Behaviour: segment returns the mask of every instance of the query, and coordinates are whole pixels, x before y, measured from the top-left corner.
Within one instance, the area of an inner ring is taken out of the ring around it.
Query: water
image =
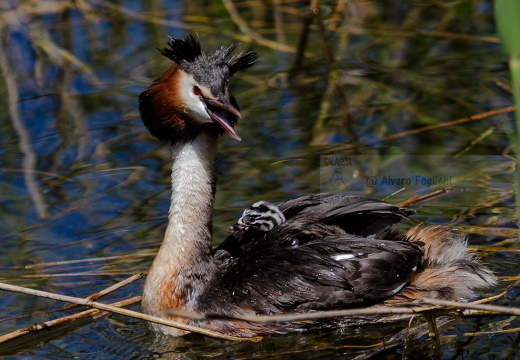
[[[509,111],[428,131],[424,128],[511,106],[507,66],[494,32],[490,2],[473,0],[444,5],[420,5],[403,1],[343,2],[320,2],[320,17],[310,29],[303,59],[261,39],[281,42],[296,51],[307,12],[307,3],[277,2],[273,5],[242,3],[237,11],[261,40],[252,42],[236,26],[221,3],[174,2],[148,4],[95,2],[70,4],[54,1],[35,4],[25,0],[0,5],[2,34],[0,98],[0,226],[2,282],[85,298],[136,273],[147,271],[162,239],[168,206],[170,154],[168,146],[152,140],[137,116],[137,95],[170,65],[155,48],[164,46],[166,35],[183,36],[189,31],[198,33],[205,49],[240,41],[242,50],[253,50],[262,54],[262,62],[232,79],[232,88],[244,115],[236,129],[243,141],[221,138],[218,189],[215,213],[215,245],[223,239],[244,208],[261,199],[273,201],[321,191],[345,192],[383,198],[398,203],[448,187],[449,193],[416,205],[415,221],[450,225],[469,239],[471,248],[501,277],[501,285],[485,294],[495,294],[505,289],[519,273],[512,170],[513,162],[507,155],[513,116]],[[214,357],[287,357],[307,359],[360,355],[364,350],[351,346],[376,344],[399,330],[400,326],[352,329],[342,334],[324,333],[266,339],[259,343],[233,343],[201,338],[157,339],[142,322],[115,314],[31,335],[0,346],[0,353],[25,358],[79,358]],[[515,318],[462,318],[442,330],[440,358],[474,357],[513,358],[518,355],[518,333],[482,335],[478,333],[519,327]],[[61,309],[64,303],[1,291],[1,334],[79,311]],[[425,338],[383,353],[388,357],[434,355],[431,342]],[[140,295],[144,280],[139,280],[101,299],[107,303]],[[499,304],[518,307],[518,288],[513,286]],[[325,163],[325,159],[349,159],[347,163]]]

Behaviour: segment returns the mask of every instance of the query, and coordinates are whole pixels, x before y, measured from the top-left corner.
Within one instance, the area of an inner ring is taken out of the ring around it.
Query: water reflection
[[[474,247],[492,245],[496,251],[484,247],[478,254],[502,276],[515,276],[520,272],[510,248],[517,246],[512,191],[511,159],[500,155],[507,150],[510,115],[506,112],[426,132],[427,127],[510,106],[508,75],[493,28],[490,1],[477,0],[421,5],[399,1],[321,1],[318,14],[312,15],[306,3],[277,1],[272,4],[199,1],[139,4],[132,2],[36,2],[27,0],[0,4],[1,49],[0,114],[0,205],[3,217],[0,221],[3,281],[85,298],[135,272],[147,271],[163,235],[168,205],[170,153],[167,146],[155,142],[142,127],[136,111],[136,96],[169,65],[155,48],[163,46],[167,35],[182,36],[188,31],[197,32],[206,48],[239,41],[243,50],[253,49],[263,55],[260,65],[237,77],[231,85],[245,116],[236,129],[244,140],[240,144],[227,137],[222,138],[215,220],[215,244],[226,237],[228,225],[233,224],[243,208],[260,199],[275,201],[324,190],[322,156],[352,156],[358,175],[339,168],[337,173],[327,174],[338,190],[383,198],[403,188],[390,199],[398,203],[430,191],[431,187],[394,184],[365,187],[368,176],[406,178],[450,175],[457,192],[417,206],[417,221],[454,224]],[[150,345],[154,338],[130,319],[110,316],[67,330],[41,344],[29,342],[16,351],[40,357],[61,357],[60,348],[68,353],[89,352],[116,358],[114,347],[145,356],[158,349]],[[0,296],[4,317],[0,329],[5,332],[61,315],[50,310],[61,307],[53,301],[2,292]],[[295,352],[327,342],[319,335],[270,340],[259,345],[235,345],[242,357],[256,351],[264,356],[283,349]],[[199,340],[180,340],[171,350],[189,356],[231,356],[235,348],[208,340],[212,347],[206,352]],[[496,355],[511,348],[516,340],[498,334],[491,344]],[[140,281],[109,297],[107,301],[141,294]],[[483,329],[492,328],[496,319],[478,320]],[[464,346],[478,349],[478,339],[471,338]],[[455,345],[455,340],[446,340],[444,351]],[[462,337],[464,326],[451,330]],[[431,155],[442,156],[441,161],[433,162]],[[413,129],[420,131],[406,136],[403,132]],[[128,338],[142,339],[129,346]],[[302,358],[315,357],[303,350]]]

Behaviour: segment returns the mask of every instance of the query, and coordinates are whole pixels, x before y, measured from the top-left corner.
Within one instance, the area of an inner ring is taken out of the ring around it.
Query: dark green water
[[[232,88],[244,116],[236,128],[243,141],[221,138],[214,241],[219,243],[245,207],[260,199],[272,201],[323,191],[361,194],[399,203],[449,186],[451,193],[415,206],[417,222],[451,225],[501,278],[501,284],[482,296],[496,294],[513,284],[510,278],[519,275],[518,238],[513,191],[514,187],[508,137],[512,130],[512,113],[504,112],[427,131],[423,128],[511,107],[507,63],[495,34],[491,0],[421,3],[408,1],[320,2],[319,14],[309,27],[307,2],[234,3],[239,15],[253,34],[245,35],[222,3],[197,1],[183,2],[60,2],[11,1],[0,4],[0,202],[1,282],[85,298],[138,272],[147,272],[162,239],[169,202],[169,147],[150,138],[137,116],[137,95],[170,64],[155,48],[163,47],[168,35],[179,37],[197,31],[205,49],[241,41],[241,50],[254,50],[263,56],[259,65],[233,78]],[[387,339],[401,327],[350,329],[346,332],[299,335],[240,344],[208,339],[157,339],[141,321],[110,315],[0,345],[0,353],[23,358],[142,358],[159,356],[177,358],[219,357],[240,358],[267,357],[313,359],[335,356],[354,357],[363,353],[351,345],[371,345]],[[520,341],[517,332],[499,333],[520,326],[514,317],[462,318],[442,330],[440,358],[518,358]],[[60,310],[64,303],[0,291],[0,334],[73,313],[78,310]],[[434,356],[432,342],[427,337],[382,353],[383,358]],[[106,303],[141,295],[142,279],[101,299]],[[519,288],[512,286],[498,304],[518,307]]]

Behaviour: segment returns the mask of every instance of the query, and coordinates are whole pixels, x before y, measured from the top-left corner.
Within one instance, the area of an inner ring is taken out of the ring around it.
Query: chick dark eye
[[[192,90],[194,95],[199,96],[202,94],[202,93],[199,87],[195,86],[194,85]]]

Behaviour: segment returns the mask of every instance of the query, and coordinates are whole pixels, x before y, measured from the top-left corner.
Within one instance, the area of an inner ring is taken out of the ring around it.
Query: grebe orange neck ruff
[[[279,334],[325,327],[341,327],[363,324],[367,319],[343,319],[285,324],[260,324],[221,320],[204,321],[173,318],[171,310],[180,310],[219,315],[296,313],[361,306],[385,306],[420,305],[421,298],[428,297],[465,301],[474,297],[474,290],[491,286],[496,282],[494,275],[466,251],[466,243],[441,227],[413,228],[403,235],[389,230],[392,225],[411,215],[413,211],[380,201],[359,197],[320,194],[289,200],[277,206],[261,202],[246,210],[239,222],[239,235],[233,234],[216,249],[212,250],[212,215],[215,195],[217,140],[224,132],[236,139],[240,139],[234,128],[240,113],[237,103],[227,87],[228,81],[234,73],[252,66],[258,59],[258,55],[251,52],[232,54],[235,46],[222,47],[210,54],[202,52],[198,39],[190,35],[184,40],[170,38],[167,48],[160,51],[175,63],[139,97],[140,116],[151,134],[172,144],[172,195],[165,237],[149,272],[143,289],[142,308],[148,314],[168,318],[232,335],[247,337],[265,334]],[[154,331],[172,335],[184,335],[185,331],[153,324]],[[394,321],[395,317],[377,318],[371,322]]]

